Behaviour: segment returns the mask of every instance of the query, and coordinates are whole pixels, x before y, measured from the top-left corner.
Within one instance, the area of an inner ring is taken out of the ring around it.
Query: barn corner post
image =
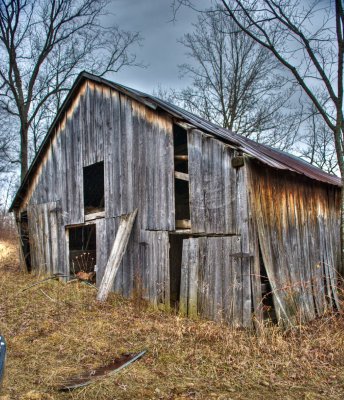
[[[26,265],[25,258],[25,254],[23,250],[23,243],[22,232],[22,228],[19,211],[15,210],[17,211],[13,211],[15,222],[16,231],[18,239],[19,245],[19,262],[20,268],[22,272],[28,272]]]
[[[340,254],[339,277],[344,277],[344,162],[343,133],[343,127],[342,129],[343,121],[343,117],[340,109],[337,114],[337,124],[335,128],[334,133],[335,146],[341,178],[340,211],[340,246],[341,244]]]
[[[333,128],[335,146],[341,177],[341,203],[340,208],[341,212],[340,227],[340,241],[341,245],[340,258],[340,267],[339,276],[344,276],[344,157],[343,138],[344,134],[343,113],[343,99],[344,99],[343,82],[344,46],[342,21],[343,17],[343,7],[341,1],[336,1],[335,3],[336,15],[335,13],[336,28],[338,47],[338,64],[337,87],[336,110],[336,123],[334,129]]]
[[[341,246],[340,257],[339,274],[339,278],[344,279],[344,167],[343,170],[343,172],[341,167],[341,181],[342,183],[340,199],[340,211],[341,209],[340,218],[340,242]]]

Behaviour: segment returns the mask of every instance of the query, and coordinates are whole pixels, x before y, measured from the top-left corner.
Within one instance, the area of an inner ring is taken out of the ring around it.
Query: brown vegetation
[[[284,333],[273,327],[264,327],[260,336],[247,331],[232,330],[224,326],[211,322],[184,319],[178,316],[150,309],[146,304],[143,308],[139,298],[129,301],[112,294],[104,305],[96,302],[95,289],[79,282],[71,284],[50,280],[26,290],[21,291],[42,278],[23,274],[18,267],[16,247],[10,242],[0,242],[0,332],[6,337],[8,346],[7,369],[1,395],[8,399],[213,399],[343,399],[344,393],[344,315],[331,316],[316,321],[309,325]],[[118,374],[95,383],[85,388],[68,393],[57,392],[56,388],[64,379],[80,372],[107,364],[115,357],[126,352],[137,352],[143,349],[149,350],[146,356]],[[136,302],[140,302],[140,307],[136,307]]]
[[[0,241],[14,241],[16,238],[17,233],[16,228],[14,217],[14,215],[6,212],[6,210],[1,210],[0,208]]]

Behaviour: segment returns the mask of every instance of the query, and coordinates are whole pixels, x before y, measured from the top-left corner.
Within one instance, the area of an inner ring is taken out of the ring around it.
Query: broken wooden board
[[[121,355],[119,358],[116,358],[108,365],[91,370],[81,375],[76,376],[72,377],[62,384],[58,389],[60,391],[67,391],[75,389],[86,386],[100,379],[108,376],[113,375],[132,363],[141,358],[146,352],[146,350],[142,351],[142,352],[135,354],[130,353]]]
[[[114,242],[105,270],[103,278],[101,282],[97,297],[97,300],[102,302],[106,300],[115,280],[116,274],[119,268],[128,243],[129,239],[132,229],[137,213],[137,208],[132,213],[122,216],[120,223]]]
[[[175,171],[175,173],[174,174],[176,179],[184,180],[185,181],[189,181],[189,175],[186,173]]]

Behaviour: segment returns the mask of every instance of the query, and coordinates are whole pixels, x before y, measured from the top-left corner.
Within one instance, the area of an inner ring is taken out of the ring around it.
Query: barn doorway
[[[175,209],[176,229],[191,229],[190,214],[189,182],[188,167],[188,146],[187,131],[179,126],[174,124],[173,131],[174,154],[175,196]]]
[[[261,292],[262,298],[261,303],[263,319],[266,321],[269,321],[273,323],[277,323],[276,313],[275,310],[272,289],[263,260],[260,243],[259,245],[259,256],[260,272]]]
[[[170,250],[169,248],[170,271],[170,305],[172,310],[179,311],[180,290],[181,284],[181,270],[182,260],[183,244],[183,240],[189,237],[185,235],[175,234],[170,234],[169,236]]]
[[[32,272],[31,257],[30,248],[29,231],[28,216],[27,211],[23,211],[20,216],[20,231],[21,247],[24,261],[27,272]]]
[[[70,276],[87,276],[80,273],[89,274],[89,279],[86,279],[94,282],[96,277],[96,266],[97,262],[96,257],[96,224],[90,224],[81,226],[69,228],[69,258]]]

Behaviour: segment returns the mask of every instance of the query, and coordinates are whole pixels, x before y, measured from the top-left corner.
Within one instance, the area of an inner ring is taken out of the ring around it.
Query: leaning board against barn
[[[339,265],[339,202],[340,180],[287,154],[253,142],[156,98],[83,72],[76,81],[51,127],[12,204],[21,236],[22,261],[28,270],[47,274],[56,273],[72,276],[80,272],[96,272],[96,284],[100,284],[122,216],[139,209],[122,262],[115,279],[113,290],[128,297],[137,292],[157,307],[172,308],[190,317],[197,316],[225,322],[236,327],[251,327],[253,322],[268,318],[289,325],[310,320],[338,307],[336,284]]]

